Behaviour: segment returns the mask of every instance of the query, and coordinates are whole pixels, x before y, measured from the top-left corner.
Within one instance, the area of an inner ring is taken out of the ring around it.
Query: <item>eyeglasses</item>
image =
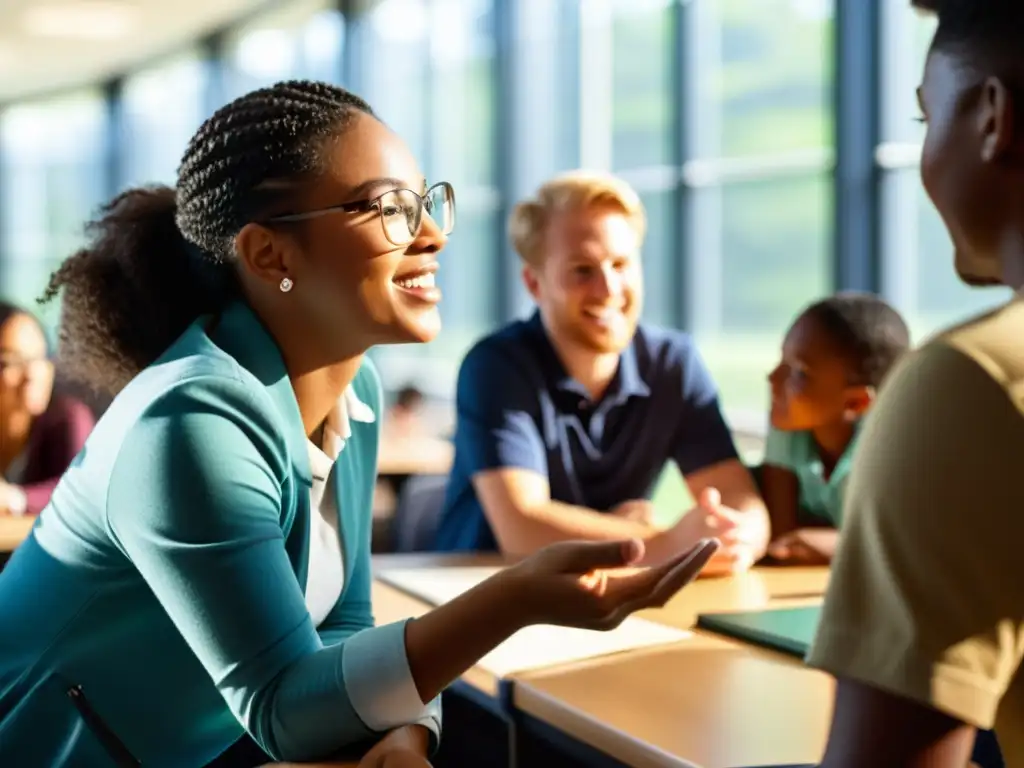
[[[408,189],[392,189],[372,199],[360,200],[306,212],[272,217],[266,222],[289,222],[302,221],[337,212],[362,212],[377,211],[387,240],[397,246],[403,246],[412,242],[420,232],[424,210],[447,236],[454,230],[456,205],[453,186],[447,182],[441,182],[432,186],[422,195]]]

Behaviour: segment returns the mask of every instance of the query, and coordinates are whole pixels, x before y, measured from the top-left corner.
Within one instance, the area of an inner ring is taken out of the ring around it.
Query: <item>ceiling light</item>
[[[82,0],[72,3],[32,5],[23,13],[22,25],[29,34],[43,37],[91,40],[110,40],[124,37],[135,28],[138,20],[138,10],[130,5],[110,0]]]

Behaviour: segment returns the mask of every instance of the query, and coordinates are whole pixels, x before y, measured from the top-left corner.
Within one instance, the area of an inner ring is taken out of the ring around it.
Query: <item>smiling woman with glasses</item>
[[[53,275],[48,296],[63,292],[59,356],[70,374],[116,396],[26,540],[0,575],[0,765],[196,767],[216,761],[314,760],[368,747],[366,766],[400,753],[403,765],[422,765],[440,730],[439,692],[512,633],[533,622],[610,629],[632,611],[663,603],[698,571],[716,545],[707,543],[658,568],[617,575],[602,570],[635,562],[643,553],[642,542],[565,543],[542,551],[418,619],[375,628],[371,610],[370,534],[381,399],[379,381],[364,353],[373,345],[430,341],[441,328],[434,274],[454,220],[454,195],[449,184],[427,185],[410,149],[358,97],[331,85],[303,81],[284,83],[243,96],[215,113],[189,142],[175,186],[132,189],[110,202],[89,229],[90,242]]]

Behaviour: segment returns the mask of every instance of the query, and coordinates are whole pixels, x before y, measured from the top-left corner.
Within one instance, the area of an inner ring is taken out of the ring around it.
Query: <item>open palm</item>
[[[564,542],[547,547],[510,569],[522,582],[535,622],[601,630],[613,629],[634,611],[662,606],[697,575],[720,546],[715,539],[707,539],[673,559],[654,567],[624,569],[643,558],[643,543],[637,540],[621,542]]]

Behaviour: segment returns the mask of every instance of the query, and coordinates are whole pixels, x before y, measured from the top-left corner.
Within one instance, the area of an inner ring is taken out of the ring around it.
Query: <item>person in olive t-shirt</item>
[[[994,727],[1008,768],[1024,767],[1024,480],[1024,300],[1018,296],[1002,307],[946,331],[897,366],[865,422],[847,486],[844,526],[820,626],[808,662],[838,678],[833,721],[823,767],[916,766],[963,768],[968,763],[977,730]],[[922,181],[950,231],[956,247],[956,270],[966,283],[1024,286],[1024,15],[1022,0],[919,0],[913,5],[938,13],[938,25],[918,97],[928,128],[921,161]]]

